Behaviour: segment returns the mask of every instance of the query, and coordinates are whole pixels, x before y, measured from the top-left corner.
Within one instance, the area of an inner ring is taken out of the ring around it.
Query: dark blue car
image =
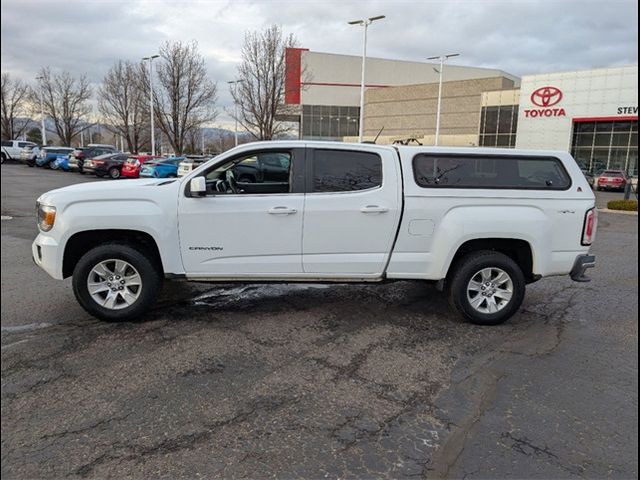
[[[148,162],[143,165],[140,172],[140,177],[165,178],[172,178],[177,177],[178,164],[183,161],[186,157],[170,157],[154,162]]]
[[[36,165],[40,167],[45,167],[50,168],[52,163],[56,160],[58,156],[67,156],[73,152],[74,148],[64,147],[45,147],[40,150],[40,153],[36,159]]]

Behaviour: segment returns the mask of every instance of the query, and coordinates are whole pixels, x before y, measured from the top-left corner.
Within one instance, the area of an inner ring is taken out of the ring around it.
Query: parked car
[[[20,155],[20,160],[24,163],[30,167],[35,166],[37,158],[40,152],[40,147],[36,144],[32,144],[34,145],[29,145],[22,148]]]
[[[187,155],[186,159],[179,163],[178,169],[177,176],[181,177],[186,175],[199,166],[210,159],[216,156],[217,154],[207,156],[191,156]]]
[[[51,169],[56,170],[70,171],[69,164],[69,155],[61,155],[59,154],[54,161],[50,163],[50,165]]]
[[[80,147],[73,151],[69,158],[69,166],[71,170],[76,170],[84,174],[83,166],[85,161],[107,153],[118,153],[117,148],[111,145],[97,144],[90,144],[85,147]]]
[[[21,140],[2,140],[0,146],[0,162],[3,163],[8,160],[12,160],[19,161],[21,158],[21,152],[24,147],[31,146],[35,146],[35,143]]]
[[[621,170],[606,170],[601,173],[597,180],[596,186],[598,191],[603,190],[611,190],[624,191],[627,183],[627,178],[625,172]]]
[[[148,154],[140,154],[136,155],[130,155],[125,162],[122,168],[121,173],[121,177],[132,178],[138,178],[140,175],[140,171],[143,164],[147,162],[153,161],[161,158],[160,156]]]
[[[592,173],[585,169],[582,169],[582,172],[587,180],[591,188],[593,189],[595,184],[595,177]]]
[[[169,178],[173,178],[177,177],[178,164],[183,161],[185,157],[170,157],[165,159],[148,162],[142,165],[140,172],[140,177]]]
[[[44,193],[37,201],[39,233],[32,246],[33,260],[55,279],[71,278],[77,301],[93,316],[112,321],[138,317],[151,307],[166,277],[196,281],[377,282],[396,279],[429,281],[448,294],[451,304],[466,320],[483,325],[500,324],[519,311],[528,284],[547,276],[568,275],[576,282],[586,282],[585,270],[595,266],[595,256],[588,254],[598,226],[594,195],[574,159],[565,152],[413,146],[389,146],[332,142],[273,141],[241,145],[215,158],[182,179],[109,184],[75,185]],[[234,172],[268,154],[289,172],[278,181],[256,176],[256,182],[240,183]]]
[[[52,146],[48,146],[41,149],[39,155],[36,160],[36,165],[40,167],[51,168],[51,163],[55,161],[58,155],[66,155],[70,154],[73,150],[73,148],[67,147]]]
[[[125,153],[106,153],[85,161],[83,167],[84,172],[90,174],[94,174],[99,177],[107,175],[112,179],[116,179],[120,178],[123,165],[129,155]]]

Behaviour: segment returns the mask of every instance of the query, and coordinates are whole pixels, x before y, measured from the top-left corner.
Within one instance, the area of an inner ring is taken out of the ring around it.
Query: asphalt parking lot
[[[504,326],[480,327],[464,323],[452,314],[442,294],[420,283],[400,282],[376,286],[346,285],[165,285],[165,296],[148,317],[136,323],[106,324],[89,317],[74,300],[69,280],[57,283],[31,263],[30,244],[36,234],[33,203],[41,192],[94,178],[6,164],[2,166],[2,371],[2,478],[193,478],[197,477],[256,478],[422,478],[633,478],[638,476],[638,229],[637,216],[602,213],[595,251],[599,261],[590,284],[577,284],[564,277],[545,279],[530,286],[521,312]],[[599,194],[599,204],[620,194]]]

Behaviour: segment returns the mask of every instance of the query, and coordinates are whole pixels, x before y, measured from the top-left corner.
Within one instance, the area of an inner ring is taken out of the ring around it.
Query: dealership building
[[[500,70],[446,64],[444,71],[439,145],[569,150],[584,169],[596,172],[606,169],[623,169],[637,175],[638,143],[638,67],[634,66],[524,76],[520,78]],[[358,128],[361,57],[312,52],[304,49],[289,49],[286,54],[286,109],[281,117],[297,123],[300,138],[357,141]],[[385,144],[412,139],[425,145],[434,145],[438,90],[437,64],[368,58],[364,114],[364,132],[366,141],[378,137],[377,143]]]

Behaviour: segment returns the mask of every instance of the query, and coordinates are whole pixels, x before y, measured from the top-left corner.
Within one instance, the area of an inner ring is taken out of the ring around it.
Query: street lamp
[[[348,22],[349,25],[359,25],[364,27],[362,63],[361,72],[360,106],[359,133],[359,142],[363,142],[364,126],[364,100],[365,80],[366,58],[367,34],[368,26],[376,20],[385,19],[384,14],[379,16],[371,17],[364,19],[356,20]]]
[[[441,115],[442,84],[443,80],[443,73],[444,63],[447,59],[461,55],[458,53],[454,54],[450,54],[430,57],[426,60],[433,60],[438,59],[440,62],[440,70],[434,69],[439,75],[438,101],[437,106],[436,127],[435,138],[435,145],[437,146],[439,143],[440,119]]]
[[[47,146],[46,134],[45,123],[44,106],[43,99],[44,95],[43,90],[43,85],[44,77],[41,75],[36,77],[40,84],[40,95],[41,117],[41,138],[43,146]]]
[[[235,79],[237,80],[227,81],[227,85],[228,84],[233,86],[234,112],[235,128],[235,146],[239,145],[238,144],[238,123],[237,116],[238,118],[237,107],[237,99],[236,101],[237,93],[237,84],[243,82],[243,80]]]
[[[152,67],[152,63],[153,59],[160,57],[158,54],[150,56],[142,58],[143,61],[148,60],[149,62],[149,71],[150,93],[150,114],[151,120],[150,124],[151,130],[151,152],[152,156],[155,156],[155,143],[154,120],[153,95]]]

